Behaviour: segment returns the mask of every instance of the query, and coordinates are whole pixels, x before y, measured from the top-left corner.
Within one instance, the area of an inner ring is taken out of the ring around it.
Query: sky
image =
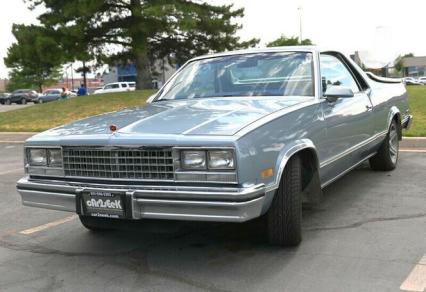
[[[341,51],[346,54],[350,54],[356,51],[368,51],[379,62],[386,64],[400,54],[411,52],[417,55],[426,56],[426,37],[424,37],[426,1],[422,0],[399,1],[395,0],[255,0],[209,0],[210,4],[233,4],[237,8],[245,8],[245,17],[239,20],[243,27],[239,34],[242,39],[261,38],[260,47],[284,34],[288,36],[299,36],[300,18],[302,22],[302,37],[311,39],[316,45]],[[36,23],[38,14],[43,10],[30,11],[22,0],[2,0],[2,7],[0,11],[0,78],[7,77],[7,69],[4,65],[3,60],[7,52],[7,48],[15,41],[11,31],[12,23]]]

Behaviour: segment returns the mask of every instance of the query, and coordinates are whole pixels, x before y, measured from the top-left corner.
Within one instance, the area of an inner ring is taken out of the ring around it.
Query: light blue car
[[[403,83],[366,74],[348,58],[336,51],[326,51],[313,47],[286,47],[229,52],[196,58],[186,63],[145,106],[96,116],[55,128],[30,138],[25,144],[25,177],[18,181],[17,186],[24,205],[74,212],[80,215],[81,223],[90,230],[109,229],[113,220],[166,219],[233,222],[243,222],[259,217],[266,222],[266,232],[271,243],[287,246],[298,245],[301,240],[302,202],[315,203],[320,202],[322,189],[364,161],[369,160],[372,169],[389,171],[397,167],[398,147],[402,129],[409,127],[412,120],[407,103],[407,93]]]

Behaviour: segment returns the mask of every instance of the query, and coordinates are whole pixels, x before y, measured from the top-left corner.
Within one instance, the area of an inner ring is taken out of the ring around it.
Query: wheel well
[[[296,153],[300,158],[302,166],[302,190],[305,190],[311,183],[315,177],[318,173],[318,159],[315,150],[311,149],[304,149]]]

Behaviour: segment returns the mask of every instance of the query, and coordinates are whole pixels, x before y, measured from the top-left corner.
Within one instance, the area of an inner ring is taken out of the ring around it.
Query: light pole
[[[297,9],[299,13],[299,43],[302,44],[302,39],[303,41],[302,34],[302,10],[303,8],[301,4]]]

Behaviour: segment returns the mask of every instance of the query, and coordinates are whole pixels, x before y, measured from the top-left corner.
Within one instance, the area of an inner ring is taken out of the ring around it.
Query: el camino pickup
[[[25,175],[16,185],[24,205],[73,212],[78,214],[83,225],[90,230],[108,229],[112,220],[167,219],[233,222],[243,222],[262,216],[269,241],[273,244],[293,246],[301,242],[302,202],[315,203],[321,200],[322,189],[368,159],[372,170],[391,171],[397,166],[399,142],[402,130],[409,127],[412,120],[408,107],[406,89],[399,80],[384,79],[364,72],[353,62],[340,53],[311,47],[287,47],[281,48],[244,50],[198,57],[187,62],[143,107],[123,110],[91,117],[35,135],[25,142]]]

